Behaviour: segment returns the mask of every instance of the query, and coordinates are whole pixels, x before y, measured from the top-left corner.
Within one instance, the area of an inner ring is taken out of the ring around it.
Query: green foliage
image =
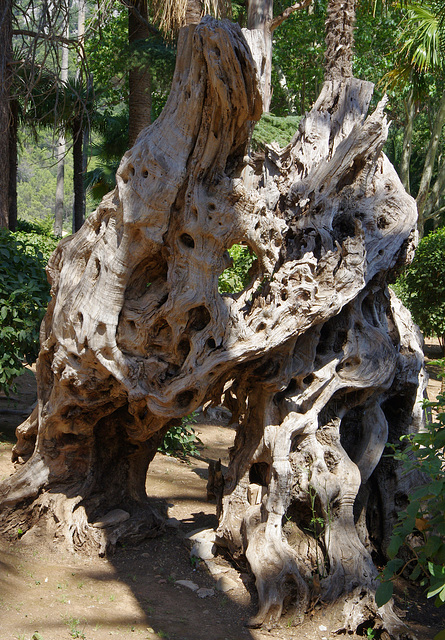
[[[297,130],[301,117],[299,116],[275,116],[269,113],[263,113],[260,120],[256,125],[252,137],[252,144],[253,148],[258,148],[263,146],[272,142],[277,142],[281,148],[285,147],[291,141]]]
[[[426,335],[437,335],[442,342],[445,335],[445,228],[442,228],[424,237],[419,244],[413,261],[402,277],[398,280],[398,290],[404,303],[410,310],[415,321]]]
[[[218,288],[220,292],[235,293],[242,291],[247,285],[249,281],[249,271],[256,258],[255,254],[246,245],[233,245],[229,250],[229,254],[232,259],[232,265],[223,272],[219,277]]]
[[[402,446],[392,446],[394,458],[402,462],[407,471],[416,470],[421,472],[427,477],[427,482],[418,488],[410,495],[408,507],[401,513],[388,548],[388,554],[391,558],[380,576],[381,582],[376,592],[376,603],[380,607],[392,597],[394,579],[409,567],[411,580],[420,580],[420,584],[427,587],[427,598],[435,597],[435,606],[441,606],[445,601],[445,394],[440,394],[435,402],[424,401],[425,407],[432,411],[433,420],[429,422],[424,432],[402,436]],[[409,558],[406,562],[397,556],[403,545],[409,550]],[[417,539],[414,545],[410,543],[413,533]],[[436,362],[444,368],[445,360]]]
[[[31,221],[35,219],[54,219],[55,209],[55,197],[57,177],[57,164],[55,154],[56,141],[50,132],[41,131],[36,142],[26,129],[23,133],[24,140],[19,150],[17,193],[18,217],[22,220]],[[65,159],[64,202],[64,219],[69,220],[72,214],[73,192],[73,177],[72,154],[68,153]]]
[[[326,14],[326,0],[314,0],[310,8],[296,12],[283,22],[273,35],[272,83],[273,91],[271,106],[271,110],[274,114],[282,116],[290,114],[303,114],[310,108],[317,97],[323,81],[323,63],[325,46],[324,25]],[[274,0],[274,14],[277,15],[290,6],[288,0]]]
[[[202,443],[196,434],[192,425],[196,423],[196,415],[193,411],[193,413],[183,418],[180,425],[172,427],[165,435],[162,443],[157,450],[165,455],[183,458],[190,456],[194,456],[199,454],[197,446]]]
[[[90,147],[90,152],[92,156],[91,168],[86,174],[87,196],[92,199],[93,203],[98,204],[105,194],[112,190],[116,185],[116,173],[123,155],[128,148],[128,109],[124,108],[113,113],[106,112],[96,116],[95,124],[98,134]]]
[[[1,227],[0,232],[0,388],[8,394],[13,378],[22,373],[24,360],[29,364],[35,361],[39,348],[39,328],[49,300],[49,287],[44,269],[50,255],[58,241],[45,232],[42,234],[34,232],[28,233],[21,231],[12,233]],[[33,223],[34,228],[39,228],[38,223]]]
[[[170,90],[175,61],[175,49],[164,41],[160,35],[137,41],[130,47],[128,43],[128,9],[126,5],[116,2],[112,10],[100,16],[94,16],[92,20],[97,23],[100,19],[100,27],[93,30],[92,37],[87,39],[85,45],[89,66],[94,76],[95,87],[100,94],[100,101],[103,107],[110,111],[117,106],[122,107],[128,100],[128,73],[131,68],[145,66],[149,67],[151,73],[152,111],[152,120],[157,117],[164,106]]]

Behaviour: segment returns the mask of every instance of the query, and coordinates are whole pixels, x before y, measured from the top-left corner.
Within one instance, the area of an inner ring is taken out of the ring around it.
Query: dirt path
[[[144,542],[136,547],[121,548],[109,559],[92,558],[86,559],[34,546],[30,548],[20,543],[2,545],[0,559],[0,640],[63,640],[73,638],[88,640],[104,640],[114,636],[120,640],[169,638],[173,640],[239,640],[294,639],[329,640],[341,625],[341,613],[337,607],[317,610],[296,628],[292,619],[286,619],[282,628],[270,630],[248,630],[244,624],[256,609],[254,582],[245,565],[234,566],[222,556],[210,568],[202,561],[197,567],[190,557],[191,544],[187,537],[193,530],[212,527],[216,524],[215,505],[206,499],[207,460],[220,458],[227,465],[229,448],[233,442],[234,431],[223,423],[197,424],[196,429],[204,445],[199,458],[191,458],[189,463],[158,454],[151,465],[146,487],[161,510],[166,510],[174,525],[162,537]],[[422,593],[403,585],[398,604],[404,609],[419,640],[430,640],[440,628],[440,615],[430,608]],[[22,419],[18,413],[1,413],[7,403],[0,398],[0,480],[14,471],[10,459],[15,427]],[[32,371],[28,371],[21,380],[14,411],[31,406],[35,398],[35,385]],[[195,592],[177,580],[191,581],[199,588]]]

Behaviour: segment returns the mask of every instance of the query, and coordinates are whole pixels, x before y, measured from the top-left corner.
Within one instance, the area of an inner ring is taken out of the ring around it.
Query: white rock
[[[319,628],[320,631],[326,631],[327,629],[327,627],[323,625],[320,625]]]
[[[216,587],[219,591],[226,592],[227,592],[234,589],[238,587],[238,583],[234,581],[234,580],[227,576],[224,575],[219,578],[217,582]]]
[[[189,533],[186,537],[193,541],[199,540],[203,540],[208,541],[214,543],[216,542],[216,533],[214,529],[197,529]]]
[[[210,597],[215,595],[215,593],[214,589],[210,588],[211,589],[205,588],[201,588],[196,592],[198,596],[198,597],[203,598]]]
[[[191,557],[195,557],[199,558],[203,560],[209,560],[214,558],[216,550],[214,543],[210,541],[196,539],[190,554]]]
[[[211,575],[216,576],[229,571],[230,569],[229,567],[225,567],[217,564],[210,559],[211,560],[205,560],[205,563]]]
[[[176,579],[175,584],[191,589],[193,591],[197,591],[200,587],[195,583],[190,580],[177,580]]]

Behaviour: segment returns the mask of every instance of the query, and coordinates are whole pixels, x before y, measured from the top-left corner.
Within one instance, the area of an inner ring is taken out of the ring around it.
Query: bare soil
[[[132,547],[119,548],[111,558],[81,557],[48,548],[44,541],[31,544],[2,542],[0,550],[0,640],[63,640],[73,638],[88,640],[104,640],[113,637],[122,640],[168,638],[172,640],[232,640],[299,639],[327,640],[339,637],[334,633],[342,627],[341,605],[329,607],[319,606],[301,622],[287,616],[280,628],[251,630],[244,625],[255,612],[257,603],[253,579],[243,562],[236,564],[228,557],[218,556],[212,574],[204,562],[197,564],[190,559],[191,544],[186,536],[196,529],[210,528],[216,525],[215,505],[207,500],[206,487],[209,460],[221,459],[224,466],[228,461],[228,450],[234,440],[234,430],[222,422],[196,424],[196,430],[203,443],[199,456],[184,461],[158,454],[151,465],[147,479],[147,489],[157,507],[177,522],[163,536]],[[34,372],[29,370],[20,378],[13,401],[0,397],[0,481],[14,471],[10,457],[16,427],[27,415],[36,398]],[[434,608],[420,590],[402,582],[398,587],[397,605],[406,623],[419,640],[430,640],[445,624],[442,611]],[[428,395],[433,399],[440,389],[437,371],[433,369]],[[429,358],[441,357],[437,344],[428,342],[426,352]],[[208,592],[197,592],[177,583],[176,580],[189,580]],[[377,630],[373,636],[371,620],[361,631],[363,637],[380,637]]]

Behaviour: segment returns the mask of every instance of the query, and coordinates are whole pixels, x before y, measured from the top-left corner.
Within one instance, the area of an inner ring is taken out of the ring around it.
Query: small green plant
[[[84,633],[78,628],[81,624],[81,620],[73,617],[69,617],[66,621],[66,623],[69,627],[70,631],[70,634],[72,638],[78,638],[81,640],[86,640],[86,637]]]
[[[393,583],[396,577],[409,569],[411,580],[419,580],[421,585],[426,587],[428,599],[434,597],[436,606],[445,604],[445,394],[439,394],[435,402],[425,401],[423,406],[431,411],[432,419],[427,424],[425,430],[419,433],[402,436],[402,446],[391,445],[393,458],[402,462],[407,471],[420,470],[428,480],[410,495],[408,507],[400,514],[388,548],[389,561],[380,576],[380,584],[376,592],[376,604],[382,607],[393,595]],[[403,545],[408,552],[408,560],[403,560],[398,554]],[[436,635],[435,640],[445,640],[445,630]],[[444,369],[445,360],[435,362]]]
[[[370,627],[369,626],[366,630],[366,638],[370,639],[368,640],[373,640],[376,636],[376,632],[374,628]]]
[[[319,516],[316,502],[317,500],[317,490],[310,484],[308,490],[310,502],[311,518],[309,524],[308,530],[313,537],[317,542],[316,551],[317,573],[321,578],[326,576],[325,558],[322,551],[321,553],[321,557],[319,557],[319,547],[329,530],[331,520],[329,506],[329,500],[327,503],[327,512],[326,517]],[[325,539],[323,543],[327,543]]]
[[[193,413],[183,418],[181,424],[173,427],[165,434],[164,439],[158,450],[165,455],[185,458],[198,455],[199,451],[197,445],[202,444],[201,440],[198,438],[192,425],[197,421],[196,413]]]

